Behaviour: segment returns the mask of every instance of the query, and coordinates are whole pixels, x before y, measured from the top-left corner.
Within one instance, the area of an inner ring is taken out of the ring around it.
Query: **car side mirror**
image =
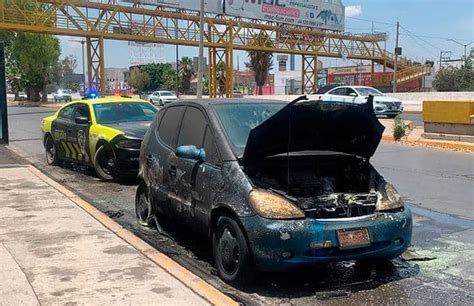
[[[199,149],[196,146],[192,145],[184,145],[178,147],[175,152],[176,156],[180,158],[190,159],[195,160],[199,162],[205,162],[206,158],[206,153],[204,149],[203,148]]]
[[[85,117],[81,117],[83,116],[75,118],[75,123],[79,125],[87,125],[91,122],[89,122],[89,118]]]

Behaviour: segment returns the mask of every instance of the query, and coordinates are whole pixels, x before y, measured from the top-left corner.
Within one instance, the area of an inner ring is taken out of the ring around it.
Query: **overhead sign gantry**
[[[104,44],[105,39],[189,46],[199,46],[199,18],[194,11],[179,10],[166,6],[152,6],[144,5],[142,0],[130,3],[114,0],[97,0],[93,1],[77,0],[2,0],[0,4],[0,29],[7,30],[85,37],[87,41],[89,80],[91,85],[105,89]],[[347,58],[372,61],[383,64],[388,67],[393,67],[394,56],[381,47],[383,40],[380,36],[362,35],[355,35],[306,27],[306,28],[278,23],[260,22],[253,20],[222,15],[207,14],[205,20],[204,46],[209,49],[209,90],[211,97],[221,94],[218,89],[225,88],[226,96],[233,96],[233,50],[256,51],[302,55],[302,76],[305,92],[311,92],[317,89],[317,69],[316,65],[318,57],[340,57],[343,53]],[[401,70],[410,68],[410,75],[405,75],[406,79],[415,74],[417,78],[422,73],[425,65],[417,65],[407,59],[399,58],[398,66]],[[224,73],[218,73],[216,68],[220,62],[226,67]],[[218,77],[225,81],[225,86],[218,86]],[[262,36],[266,37],[265,41],[260,40]],[[190,1],[182,0],[184,4]]]

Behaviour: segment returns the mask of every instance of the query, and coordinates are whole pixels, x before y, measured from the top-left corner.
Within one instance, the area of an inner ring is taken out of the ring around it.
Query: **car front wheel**
[[[233,285],[242,285],[253,281],[254,275],[250,251],[245,237],[238,223],[233,218],[226,216],[220,216],[217,222],[217,226],[213,232],[212,242],[213,244],[213,252],[214,260],[219,276],[226,282]]]
[[[96,173],[101,180],[105,181],[114,181],[117,164],[117,161],[112,151],[106,145],[102,145],[96,152],[94,162],[94,166]]]
[[[47,136],[45,143],[45,148],[46,158],[48,165],[56,166],[59,165],[60,161],[58,157],[58,152],[56,146],[52,137],[51,136]]]

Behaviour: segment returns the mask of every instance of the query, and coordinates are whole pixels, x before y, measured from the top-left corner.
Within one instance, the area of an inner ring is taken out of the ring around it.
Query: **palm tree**
[[[193,62],[191,58],[189,57],[182,57],[178,65],[178,71],[181,82],[180,86],[180,90],[186,94],[189,90],[191,86],[191,81],[193,74],[194,76]]]
[[[255,75],[255,81],[258,87],[258,94],[261,95],[264,93],[262,88],[265,84],[267,80],[269,72],[273,67],[273,56],[271,52],[255,51],[249,51],[248,56],[250,60],[249,62],[245,63],[246,67],[254,71]],[[266,32],[261,32],[255,36],[253,42],[250,44],[254,46],[265,47],[272,47],[272,43],[270,38]]]

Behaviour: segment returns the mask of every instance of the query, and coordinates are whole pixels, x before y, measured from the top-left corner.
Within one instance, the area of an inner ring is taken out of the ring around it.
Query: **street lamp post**
[[[449,39],[447,40],[455,43],[464,47],[464,58],[466,61],[467,57],[467,47],[472,44],[474,43],[474,41],[472,41],[467,44],[463,44],[453,39]]]
[[[197,88],[197,98],[200,99],[202,98],[203,80],[203,68],[204,62],[203,64],[204,50],[204,0],[201,0],[200,11],[200,24],[199,47],[198,69],[197,75],[198,73]]]
[[[85,55],[84,46],[86,42],[86,41],[82,39],[83,40],[69,40],[72,42],[80,43],[82,47],[82,63],[83,69],[82,67],[83,81],[83,88],[84,96],[86,93],[86,82],[85,69],[86,71],[85,64]]]

